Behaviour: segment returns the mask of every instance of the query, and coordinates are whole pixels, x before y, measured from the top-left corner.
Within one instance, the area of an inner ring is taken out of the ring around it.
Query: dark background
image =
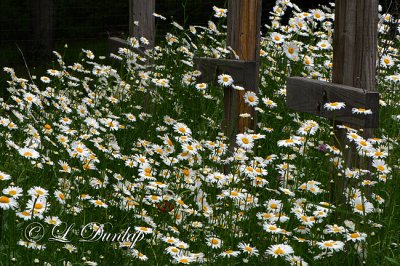
[[[47,6],[38,11],[37,7],[38,3],[48,1],[53,3],[54,16],[53,25],[53,43],[51,49],[60,50],[67,43],[69,47],[68,51],[69,55],[79,54],[81,48],[90,49],[96,53],[105,55],[107,51],[107,36],[122,36],[128,32],[128,4],[129,0],[18,0],[0,0],[0,68],[8,66],[17,68],[24,65],[21,52],[30,67],[40,66],[49,61],[50,54],[41,47],[37,47],[35,39],[46,31],[34,32],[34,26],[38,19],[43,19],[43,10]],[[168,18],[173,17],[177,22],[182,24],[187,19],[187,25],[206,25],[213,14],[212,6],[224,7],[226,0],[156,0],[156,12]],[[315,8],[322,4],[329,4],[330,0],[292,0],[303,9]],[[263,0],[263,25],[268,22],[269,12],[275,4],[275,0]],[[170,19],[163,24],[158,20],[157,30],[158,36],[162,36],[170,26]],[[381,4],[388,6],[386,2],[400,1],[400,0],[381,0]]]

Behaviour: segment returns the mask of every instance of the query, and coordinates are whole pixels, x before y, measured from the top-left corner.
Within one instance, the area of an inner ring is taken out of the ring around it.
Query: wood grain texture
[[[335,23],[335,30],[333,47],[334,51],[333,62],[333,82],[350,86],[362,88],[368,91],[376,91],[376,68],[378,35],[378,0],[355,0],[351,1],[343,0],[336,0]],[[369,138],[373,137],[373,130],[366,128],[363,133],[365,138]]]
[[[258,76],[260,50],[260,38],[261,20],[262,0],[228,0],[228,22],[227,45],[231,47],[234,50],[241,60],[256,62],[256,71],[248,78],[253,80],[254,86],[245,89],[258,92]],[[235,123],[237,130],[236,132],[226,131],[228,135],[234,135],[239,132],[243,132],[247,129],[256,129],[256,115],[255,110],[246,104],[244,103],[243,92],[235,91],[224,96],[231,98],[224,101],[231,104],[225,108],[226,117],[230,117],[230,121],[226,120],[224,124],[225,128],[231,128],[229,123]],[[243,113],[247,113],[251,115],[251,118],[243,118],[238,116]],[[232,119],[237,117],[240,119],[237,122]]]
[[[335,28],[333,46],[333,82],[359,88],[363,88],[368,93],[376,91],[376,72],[378,20],[378,0],[336,0],[335,15]],[[371,161],[364,163],[362,159],[356,163],[356,156],[357,152],[354,143],[350,143],[347,138],[345,129],[335,128],[336,143],[341,149],[345,159],[345,163],[347,167],[361,167],[371,169]],[[338,204],[343,204],[346,200],[343,194],[344,190],[348,185],[344,179],[339,177],[335,176],[334,189],[336,190],[331,195],[336,195]],[[367,124],[361,126],[363,129],[363,137],[367,139],[373,137],[373,131],[372,126]],[[378,123],[377,119],[373,124],[374,128]],[[370,99],[366,99],[366,104],[369,104]]]
[[[377,54],[378,0],[336,0],[335,27],[334,42],[333,47],[334,51],[333,62],[333,82],[350,86],[362,88],[368,91],[375,91],[376,62]]]
[[[257,79],[254,78],[258,72],[257,62],[251,61],[237,60],[225,59],[203,58],[194,58],[195,68],[201,71],[202,74],[199,79],[198,82],[216,83],[218,75],[223,74],[227,74],[232,76],[235,85],[241,86],[246,90],[253,90],[257,85]],[[245,102],[240,100],[243,96],[243,91],[239,92],[231,87],[224,88],[224,121],[222,126],[227,136],[234,139],[235,135],[239,130],[238,126],[239,124],[239,114],[246,108],[240,105]]]
[[[352,126],[358,126],[364,128],[374,128],[378,127],[379,117],[379,94],[376,92],[366,91],[362,89],[339,84],[331,83],[315,80],[297,77],[287,79],[287,106],[292,109],[300,112],[304,112],[312,114],[348,124]],[[343,102],[347,105],[344,109],[335,111],[329,111],[324,108],[324,104],[329,102]],[[372,115],[355,114],[351,113],[353,108],[361,108],[372,110]]]
[[[257,84],[256,79],[252,78],[256,75],[257,67],[256,62],[251,61],[237,60],[225,59],[203,58],[195,58],[193,59],[196,69],[200,70],[202,74],[199,80],[201,82],[216,82],[218,75],[223,74],[227,74],[232,76],[235,85],[243,86],[247,90],[254,90],[254,88]]]
[[[155,30],[156,32],[155,23],[155,18],[152,13],[155,13],[155,0],[129,0],[129,26],[130,36],[138,38],[143,37],[147,38],[149,42],[149,48],[154,47],[155,37]],[[137,27],[134,23],[136,21],[139,23]]]

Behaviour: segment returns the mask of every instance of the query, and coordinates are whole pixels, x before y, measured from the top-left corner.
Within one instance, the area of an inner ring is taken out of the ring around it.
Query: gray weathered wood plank
[[[227,74],[232,76],[235,85],[243,86],[247,90],[253,90],[257,83],[254,77],[256,74],[257,69],[257,65],[255,61],[250,61],[227,59],[203,58],[194,58],[193,60],[196,68],[202,72],[202,74],[199,80],[201,82],[216,82],[218,75],[223,74]]]
[[[376,92],[366,91],[359,88],[338,84],[298,77],[293,77],[287,79],[287,106],[292,109],[297,111],[309,113],[314,115],[336,120],[343,123],[364,128],[376,128],[379,124],[379,94]],[[324,108],[324,104],[329,102],[344,102],[346,105],[344,109],[333,111],[329,111]],[[362,108],[372,110],[372,115],[356,114],[351,113],[353,108]]]

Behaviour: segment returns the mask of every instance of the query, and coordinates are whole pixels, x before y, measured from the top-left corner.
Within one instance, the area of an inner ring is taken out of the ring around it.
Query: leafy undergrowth
[[[362,132],[345,127],[348,139],[357,149],[356,163],[347,164],[334,138],[332,122],[319,118],[290,112],[285,106],[285,83],[288,76],[300,76],[330,81],[332,62],[333,5],[303,12],[289,1],[277,1],[270,24],[263,29],[259,94],[245,92],[245,102],[257,111],[258,130],[233,136],[224,136],[220,129],[223,115],[223,87],[240,90],[229,75],[220,75],[216,84],[197,83],[201,73],[193,67],[193,56],[204,56],[222,58],[232,56],[233,52],[225,44],[226,10],[215,8],[217,23],[210,21],[208,27],[190,27],[187,31],[173,21],[174,28],[154,50],[146,50],[144,56],[134,50],[147,45],[145,38],[128,40],[132,49],[122,49],[111,57],[118,63],[107,64],[107,59],[84,49],[80,62],[69,64],[56,52],[57,65],[43,76],[28,80],[17,77],[13,69],[3,68],[11,76],[7,88],[9,96],[1,102],[0,117],[0,198],[1,224],[0,265],[30,265],[34,263],[48,265],[139,265],[143,264],[164,265],[172,263],[218,265],[277,265],[281,264],[312,265],[398,264],[399,224],[398,162],[400,153],[399,148],[399,24],[388,14],[381,14],[378,88],[381,93],[380,126],[373,139],[365,139]],[[346,103],[330,103],[324,107],[334,112]],[[345,191],[335,190],[335,183],[346,183]],[[288,25],[281,25],[281,17],[290,14]],[[353,110],[358,115],[369,115],[369,110]],[[230,141],[237,143],[233,150],[228,149]],[[369,159],[373,166],[366,171]]]

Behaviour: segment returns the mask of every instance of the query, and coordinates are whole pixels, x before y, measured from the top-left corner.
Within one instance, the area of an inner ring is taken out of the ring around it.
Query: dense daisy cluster
[[[3,216],[2,239],[8,253],[3,259],[28,264],[34,262],[55,265],[61,258],[68,265],[78,262],[89,265],[148,261],[153,264],[208,264],[221,265],[249,263],[305,265],[333,261],[345,253],[350,261],[366,261],[369,239],[381,229],[379,214],[384,211],[386,195],[380,193],[392,179],[393,168],[398,163],[389,155],[399,147],[396,137],[383,129],[377,138],[365,138],[361,131],[343,125],[349,144],[357,151],[351,163],[346,156],[348,147],[341,147],[335,141],[330,121],[291,113],[285,108],[285,78],[291,74],[329,81],[332,65],[333,4],[304,12],[289,0],[278,0],[271,14],[271,23],[265,27],[261,45],[262,59],[260,93],[244,92],[244,102],[257,112],[258,132],[247,131],[232,137],[225,136],[220,130],[224,89],[245,90],[227,74],[218,75],[215,85],[197,82],[201,74],[192,63],[195,56],[219,58],[235,55],[234,51],[225,45],[225,26],[227,9],[213,7],[218,24],[210,20],[207,27],[191,26],[188,31],[174,21],[163,43],[151,50],[143,49],[149,42],[144,38],[128,40],[130,48],[120,48],[118,53],[112,54],[113,64],[89,50],[83,50],[83,56],[79,63],[67,64],[59,53],[54,52],[58,65],[41,77],[19,78],[12,68],[3,68],[10,76],[8,87],[9,97],[1,101],[0,118],[0,210],[7,215]],[[400,44],[399,22],[387,14],[380,14],[380,32],[386,45],[380,44],[379,79],[386,92],[382,93],[381,106],[393,105],[397,113],[385,118],[388,125],[400,120],[399,98],[389,91],[397,91],[400,82],[399,51],[393,44]],[[92,231],[112,223],[114,232],[120,232],[129,227],[132,233],[144,234],[143,242],[115,241],[111,243],[79,243],[79,231],[89,222],[97,222],[90,227]],[[34,221],[49,227],[75,225],[68,242],[51,244],[45,239],[26,239],[23,228]],[[346,107],[346,103],[333,102],[323,106],[330,112]],[[361,107],[352,110],[355,115],[368,115],[372,112]],[[398,31],[387,46],[387,35],[393,27]],[[290,14],[288,25],[282,23],[284,14]],[[342,189],[335,187],[335,183],[345,185]],[[165,19],[162,15],[154,14],[158,19]]]

